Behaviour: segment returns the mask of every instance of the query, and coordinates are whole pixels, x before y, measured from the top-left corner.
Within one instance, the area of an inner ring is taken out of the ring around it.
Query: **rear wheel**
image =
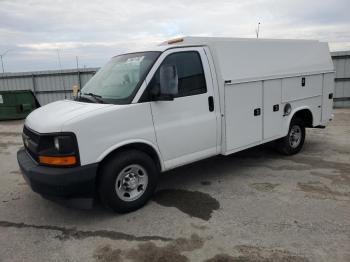
[[[305,139],[305,125],[303,121],[301,119],[297,118],[293,118],[290,125],[288,135],[283,138],[279,139],[277,142],[277,148],[280,153],[287,155],[292,155],[297,153],[302,149]]]
[[[158,175],[159,171],[150,156],[140,151],[134,150],[127,150],[119,153],[108,159],[106,163],[102,166],[98,188],[99,195],[104,205],[120,213],[126,213],[137,209],[143,206],[151,197],[157,185]]]

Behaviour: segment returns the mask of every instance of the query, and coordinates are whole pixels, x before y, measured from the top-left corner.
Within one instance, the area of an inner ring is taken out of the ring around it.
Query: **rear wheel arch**
[[[307,127],[313,127],[313,115],[311,110],[307,108],[302,108],[304,109],[298,109],[298,110],[294,112],[293,116],[291,117],[289,126],[294,119],[299,119],[303,121],[306,128]]]

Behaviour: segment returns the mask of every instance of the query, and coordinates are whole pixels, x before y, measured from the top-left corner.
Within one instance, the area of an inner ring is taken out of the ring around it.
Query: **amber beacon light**
[[[185,41],[184,40],[183,38],[177,38],[175,39],[170,40],[166,43],[171,44],[173,44],[181,42]]]

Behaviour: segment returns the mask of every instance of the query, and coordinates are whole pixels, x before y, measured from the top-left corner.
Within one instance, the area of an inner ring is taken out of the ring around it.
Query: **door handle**
[[[214,103],[213,96],[209,96],[208,98],[208,102],[209,110],[210,112],[214,111]]]
[[[261,108],[258,108],[254,109],[254,116],[259,116],[261,113]]]
[[[273,110],[274,112],[279,111],[279,105],[277,104],[275,105],[273,105]]]

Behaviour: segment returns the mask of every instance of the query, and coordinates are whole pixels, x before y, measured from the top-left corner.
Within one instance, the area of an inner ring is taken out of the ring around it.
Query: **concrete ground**
[[[337,109],[335,113],[335,120],[324,130],[318,129],[308,130],[305,146],[302,152],[295,156],[285,157],[276,153],[267,146],[258,147],[226,157],[216,157],[174,170],[163,175],[154,199],[143,208],[130,214],[118,215],[106,210],[99,205],[90,210],[80,210],[63,206],[44,199],[31,191],[22,178],[16,162],[16,151],[21,145],[22,121],[0,122],[0,261],[162,261],[291,261],[350,261],[350,109]]]

